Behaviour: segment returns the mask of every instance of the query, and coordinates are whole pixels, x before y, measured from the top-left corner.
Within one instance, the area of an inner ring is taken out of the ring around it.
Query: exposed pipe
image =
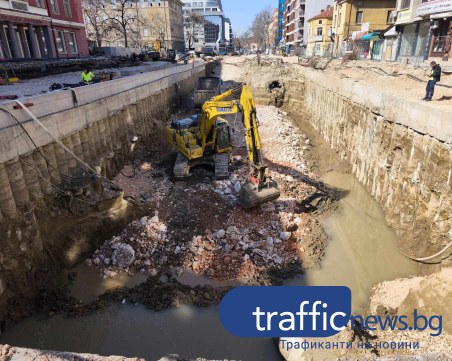
[[[415,258],[406,254],[402,252],[400,253],[406,257],[417,262],[424,262],[432,260],[440,256],[448,249],[452,246],[452,242],[451,241],[448,245],[439,252],[432,256],[423,258]]]

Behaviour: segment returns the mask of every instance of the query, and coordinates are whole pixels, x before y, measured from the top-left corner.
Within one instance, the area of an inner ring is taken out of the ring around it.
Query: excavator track
[[[227,153],[224,153],[220,154],[215,154],[214,156],[215,170],[215,177],[218,179],[225,179],[229,178],[229,154]]]
[[[178,153],[176,161],[173,170],[173,174],[175,179],[179,180],[188,178],[190,175],[190,167],[189,160],[186,158],[180,153]]]

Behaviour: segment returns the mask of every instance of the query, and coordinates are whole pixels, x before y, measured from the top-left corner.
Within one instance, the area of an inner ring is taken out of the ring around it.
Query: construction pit
[[[446,252],[429,264],[414,262],[401,253],[407,253],[415,258],[437,253],[450,242],[450,181],[442,177],[451,170],[450,147],[433,133],[428,141],[430,158],[424,160],[425,167],[436,176],[434,186],[419,174],[422,191],[441,196],[441,203],[426,202],[436,209],[413,215],[420,225],[432,222],[430,229],[416,225],[409,229],[405,225],[414,221],[395,208],[385,196],[392,189],[387,178],[385,191],[365,178],[379,176],[376,168],[369,172],[360,168],[353,159],[353,138],[349,144],[351,155],[341,148],[341,136],[320,126],[302,103],[313,101],[313,95],[306,89],[309,76],[296,66],[227,58],[220,64],[209,64],[205,73],[221,76],[224,91],[245,80],[250,84],[258,104],[257,111],[265,159],[269,167],[269,174],[280,185],[281,199],[252,210],[241,209],[237,197],[248,173],[247,156],[242,124],[234,117],[230,118],[234,148],[230,158],[230,178],[216,181],[211,167],[197,167],[187,181],[175,181],[171,173],[177,154],[164,137],[165,125],[192,113],[190,91],[204,69],[181,69],[189,75],[175,75],[174,82],[158,79],[163,89],[155,89],[150,102],[132,98],[130,106],[112,113],[87,128],[81,127],[79,144],[75,129],[70,129],[62,142],[93,167],[98,166],[105,179],[93,180],[54,143],[54,167],[43,173],[37,153],[21,155],[17,166],[13,159],[2,165],[8,177],[12,197],[21,216],[11,217],[11,209],[2,205],[5,249],[1,259],[0,292],[3,324],[0,340],[2,355],[14,360],[42,358],[58,360],[73,357],[90,360],[103,358],[93,354],[157,360],[169,354],[168,359],[318,360],[349,359],[379,356],[396,357],[424,354],[426,358],[445,360],[450,355],[452,342],[450,321],[441,337],[429,338],[428,334],[406,332],[395,337],[405,341],[421,342],[421,350],[310,350],[303,353],[282,351],[277,339],[241,339],[229,334],[219,320],[218,306],[226,291],[244,285],[345,285],[353,291],[353,312],[380,314],[396,313],[413,305],[428,312],[451,316],[452,278]],[[335,341],[394,341],[394,333],[356,334],[346,329]],[[401,178],[407,175],[404,156],[397,151],[390,157],[372,153],[376,163],[388,161]],[[26,170],[38,172],[54,184],[58,175],[60,193],[41,191],[45,182],[38,178],[34,183]],[[26,187],[18,194],[10,174],[16,175],[19,166]],[[366,110],[377,117],[383,127],[400,126],[383,119],[386,110]],[[351,110],[356,118],[368,119],[365,108]],[[48,144],[43,140],[42,153],[52,159]],[[371,159],[358,158],[371,169]],[[378,125],[374,125],[373,136],[378,137]],[[409,143],[417,149],[418,138]],[[36,350],[55,350],[62,354]],[[332,106],[324,102],[319,108]],[[337,100],[336,106],[346,112]],[[36,182],[41,190],[38,198]]]

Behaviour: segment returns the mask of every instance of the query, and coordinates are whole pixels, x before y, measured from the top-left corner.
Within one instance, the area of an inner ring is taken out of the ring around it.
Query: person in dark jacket
[[[426,94],[424,98],[421,100],[427,101],[431,101],[433,97],[436,84],[436,83],[440,81],[441,77],[441,73],[442,71],[440,65],[433,61],[430,63],[431,69],[431,71],[429,80],[427,84],[426,90]]]

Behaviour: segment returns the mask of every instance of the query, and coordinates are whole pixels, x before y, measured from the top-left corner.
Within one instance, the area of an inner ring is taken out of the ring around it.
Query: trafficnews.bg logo
[[[352,330],[356,327],[373,331],[379,330],[406,331],[428,331],[433,337],[441,335],[443,322],[442,316],[433,315],[429,317],[419,314],[418,310],[414,310],[412,315],[380,316],[352,316],[351,311],[351,290],[346,287],[241,287],[233,289],[224,297],[220,306],[220,316],[223,326],[231,333],[242,338],[300,337],[315,338],[329,337],[339,333],[349,325]]]

